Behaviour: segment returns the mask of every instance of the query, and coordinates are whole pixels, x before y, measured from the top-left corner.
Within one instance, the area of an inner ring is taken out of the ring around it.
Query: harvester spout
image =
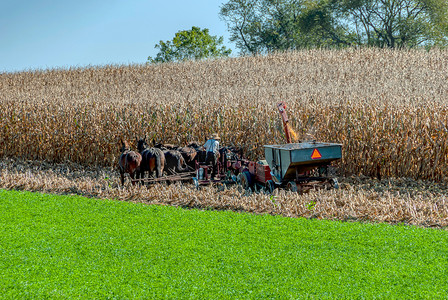
[[[284,129],[285,133],[286,141],[287,143],[291,143],[291,139],[290,134],[288,123],[289,122],[288,117],[286,111],[286,105],[283,101],[279,103],[278,104],[278,109],[283,122]]]

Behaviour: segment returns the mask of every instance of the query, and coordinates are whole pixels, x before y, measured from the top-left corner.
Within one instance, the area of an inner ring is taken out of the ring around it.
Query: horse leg
[[[161,167],[160,166],[156,168],[156,175],[158,178],[163,176],[163,172]]]
[[[121,169],[120,171],[121,185],[124,186],[124,173]]]
[[[136,174],[136,179],[138,180],[139,184],[142,184],[142,181],[138,179],[140,179],[140,169],[136,169],[135,176]]]
[[[144,185],[144,179],[143,181],[145,173],[144,172],[142,168],[140,168],[137,174],[138,174],[138,176],[140,180],[140,184]]]
[[[156,168],[157,170],[156,159],[157,158],[153,157],[149,160],[149,168],[150,176],[153,177],[154,171]],[[159,177],[157,171],[156,174],[156,178],[158,178]]]
[[[133,171],[129,173],[132,180],[131,183],[132,181],[132,185],[135,185],[136,182],[134,181],[135,177],[135,171]]]
[[[166,161],[164,156],[162,157],[157,157],[155,166],[156,172],[157,177],[161,177],[163,176],[163,172],[165,165]]]

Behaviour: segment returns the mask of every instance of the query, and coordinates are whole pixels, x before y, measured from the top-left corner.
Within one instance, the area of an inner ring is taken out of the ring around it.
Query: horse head
[[[191,142],[187,144],[187,147],[191,147],[195,149],[196,150],[201,150],[199,149],[203,146],[201,145],[197,142]]]
[[[126,140],[121,139],[121,146],[120,150],[122,153],[126,151],[129,151],[130,149],[129,145]]]
[[[141,152],[147,148],[149,147],[146,141],[146,135],[145,138],[141,139],[137,141],[137,148],[139,152]]]

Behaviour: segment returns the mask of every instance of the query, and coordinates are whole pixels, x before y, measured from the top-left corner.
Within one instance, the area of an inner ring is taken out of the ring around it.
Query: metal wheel
[[[266,186],[266,192],[270,194],[272,194],[274,192],[275,188],[275,184],[273,180],[268,180],[266,183],[265,188]]]
[[[231,179],[234,183],[238,183],[238,177],[237,176],[232,174],[231,177]]]
[[[249,190],[251,187],[250,172],[249,174],[246,170],[238,175],[238,182],[242,187],[245,190]]]
[[[265,189],[265,187],[257,183],[255,183],[254,186],[254,192],[258,194],[260,193],[264,193]]]
[[[292,192],[297,192],[298,190],[298,188],[296,182],[292,181],[289,181],[287,185],[287,189]]]
[[[332,178],[331,181],[333,185],[334,190],[335,189],[339,189],[339,184],[337,178]]]

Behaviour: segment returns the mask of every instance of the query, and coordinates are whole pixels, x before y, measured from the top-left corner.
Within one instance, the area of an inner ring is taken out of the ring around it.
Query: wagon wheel
[[[268,180],[265,185],[266,191],[267,193],[272,194],[274,192],[275,188],[275,184],[273,180]]]
[[[330,182],[332,183],[334,189],[339,189],[339,183],[337,179],[338,178],[332,178]]]
[[[244,171],[238,175],[238,181],[241,186],[244,190],[249,190],[251,188],[250,179],[250,174],[248,172]]]
[[[231,178],[231,179],[234,183],[238,183],[238,177],[236,175],[232,174],[230,178]]]
[[[289,181],[287,185],[287,190],[288,190],[292,192],[297,192],[298,190],[298,188],[296,182],[292,181]]]
[[[264,186],[257,183],[255,183],[254,186],[254,192],[257,194],[261,193],[265,193],[265,189],[266,190]]]

